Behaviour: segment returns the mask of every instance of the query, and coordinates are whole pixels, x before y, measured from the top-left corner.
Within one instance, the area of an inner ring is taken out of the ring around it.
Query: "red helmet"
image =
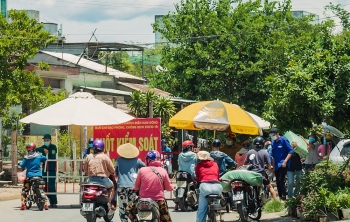
[[[266,141],[264,145],[264,147],[265,147],[272,144],[271,143],[270,141]]]
[[[190,140],[185,140],[182,144],[182,149],[185,150],[192,149],[194,146],[193,142]]]
[[[35,149],[36,147],[36,145],[32,142],[28,142],[30,143],[26,144],[26,147],[27,151],[30,151]]]

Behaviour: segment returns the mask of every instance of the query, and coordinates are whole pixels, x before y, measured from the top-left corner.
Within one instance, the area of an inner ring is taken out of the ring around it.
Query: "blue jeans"
[[[199,187],[200,192],[199,195],[198,206],[196,222],[206,222],[207,210],[208,203],[204,196],[206,196],[210,194],[221,194],[222,190],[222,187],[220,183],[207,183],[203,182],[205,183],[201,183]]]
[[[108,178],[106,177],[90,176],[88,179],[89,182],[95,182],[105,186],[108,189],[112,187],[113,186],[113,182]]]
[[[288,198],[291,198],[293,195],[293,188],[295,185],[294,194],[295,195],[297,195],[299,193],[300,187],[300,182],[301,178],[302,170],[298,170],[300,171],[287,171],[288,181]]]

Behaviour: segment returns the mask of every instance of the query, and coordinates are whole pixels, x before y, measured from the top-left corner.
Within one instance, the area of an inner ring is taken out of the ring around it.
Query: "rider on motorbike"
[[[263,178],[263,185],[265,185],[269,190],[274,200],[277,200],[276,193],[269,180],[265,170],[265,163],[270,171],[272,168],[269,155],[267,151],[263,149],[265,140],[260,136],[259,136],[254,139],[253,143],[255,148],[249,151],[246,159],[245,164],[253,164],[255,167],[251,170],[253,171],[261,174]],[[255,154],[255,158],[251,161],[249,158],[251,154]]]
[[[114,194],[114,187],[113,182],[109,179],[109,175],[114,174],[114,169],[113,164],[111,160],[108,156],[104,154],[104,142],[98,139],[93,142],[93,153],[88,155],[84,164],[85,174],[89,177],[87,182],[95,182],[104,185],[108,190],[110,207],[111,210],[115,210],[115,205],[111,204]]]
[[[24,169],[27,169],[26,174],[26,178],[24,182],[21,194],[21,206],[20,210],[24,210],[26,208],[25,203],[26,196],[28,195],[30,188],[31,185],[30,180],[32,177],[42,177],[42,172],[40,168],[41,163],[47,161],[46,157],[40,154],[35,152],[36,145],[32,142],[31,142],[26,145],[26,148],[28,152],[28,153],[24,158],[22,162],[19,163],[19,166]],[[49,210],[48,206],[47,199],[46,197],[45,206],[45,210]]]
[[[197,161],[197,159],[196,155],[193,151],[194,145],[192,141],[190,140],[185,140],[182,144],[182,151],[179,155],[178,157],[178,161],[179,171],[184,171],[190,173],[193,178],[195,177],[194,170],[195,165]],[[176,204],[174,209],[177,210],[178,210],[178,205]]]
[[[139,170],[135,183],[133,190],[139,190],[139,198],[149,198],[156,202],[159,207],[160,221],[165,222],[172,222],[170,215],[167,204],[164,194],[164,190],[171,191],[174,189],[166,170],[161,167],[161,162],[157,161],[157,154],[153,149],[147,153],[146,159],[146,163],[147,167],[144,167]],[[131,204],[126,207],[126,213],[131,221],[135,221],[137,211],[136,206],[138,199]]]
[[[226,166],[236,167],[237,164],[233,159],[223,152],[219,151],[221,145],[221,141],[218,139],[214,139],[214,140],[212,143],[212,150],[210,153],[210,157],[212,157],[219,167],[220,171],[220,177],[224,174],[226,173]]]

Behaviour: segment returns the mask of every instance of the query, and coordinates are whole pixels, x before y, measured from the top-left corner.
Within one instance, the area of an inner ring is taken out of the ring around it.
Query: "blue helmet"
[[[147,160],[154,161],[157,159],[157,152],[155,150],[151,150],[147,153],[146,158],[146,162]]]
[[[105,146],[103,141],[99,139],[96,139],[93,143],[93,147],[95,151],[98,151],[103,152],[104,150],[104,146]]]

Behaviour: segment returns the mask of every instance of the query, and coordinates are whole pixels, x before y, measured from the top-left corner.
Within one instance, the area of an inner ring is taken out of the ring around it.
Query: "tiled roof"
[[[172,96],[171,93],[167,92],[164,91],[156,88],[151,88],[147,85],[141,84],[136,84],[130,83],[118,82],[118,84],[125,86],[132,89],[142,91],[140,92],[145,92],[151,90],[149,91],[153,91],[158,95],[165,97],[170,97]]]
[[[82,57],[77,65],[97,72],[104,73],[105,73],[106,70],[105,65],[100,64],[96,62],[83,58]],[[79,56],[67,53],[60,53],[44,51],[41,51],[41,52],[56,58],[65,60],[69,63],[75,64],[79,61]],[[115,69],[107,67],[107,72],[109,75],[113,75],[117,78],[133,79],[141,81],[144,81],[144,79],[135,76]]]

